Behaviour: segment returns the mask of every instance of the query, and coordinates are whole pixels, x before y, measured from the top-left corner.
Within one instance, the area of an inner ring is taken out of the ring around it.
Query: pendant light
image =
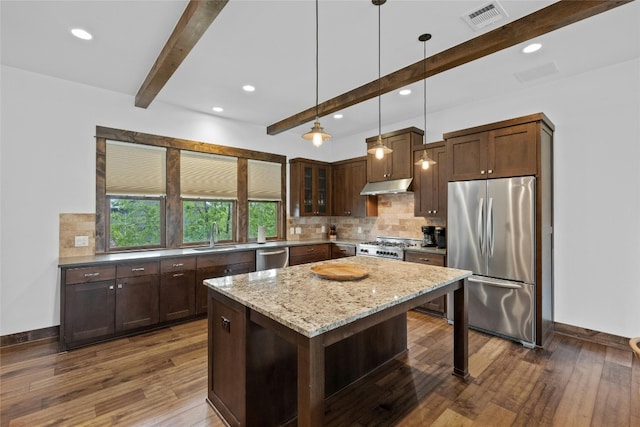
[[[383,4],[386,3],[386,0],[372,0],[373,5],[378,6],[378,82],[379,86],[378,105],[378,127],[379,133],[376,145],[369,149],[367,153],[374,154],[377,159],[383,159],[385,155],[391,153],[393,150],[383,144],[381,134],[381,79],[380,81],[381,73],[381,28],[380,9]]]
[[[426,85],[427,87],[426,78],[426,42],[432,38],[431,34],[426,33],[419,36],[418,40],[423,43],[423,69],[425,77],[423,81],[424,99],[423,98],[424,118],[424,126],[423,145],[426,145],[427,117],[427,92]],[[432,165],[437,163],[435,161],[428,157],[426,147],[423,152],[422,157],[416,162],[413,164],[420,166],[424,170],[426,170]]]
[[[331,135],[325,132],[321,126],[319,121],[318,112],[318,72],[319,43],[318,41],[319,37],[318,12],[318,0],[316,0],[315,5],[316,33],[316,116],[314,124],[310,131],[302,135],[304,139],[312,141],[313,145],[317,147],[320,147],[324,141],[331,139]]]

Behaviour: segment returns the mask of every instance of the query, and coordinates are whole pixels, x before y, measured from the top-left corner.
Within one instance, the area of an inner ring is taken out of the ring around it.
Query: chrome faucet
[[[210,243],[210,247],[214,247],[217,240],[220,232],[218,222],[214,221],[211,226],[210,235]]]

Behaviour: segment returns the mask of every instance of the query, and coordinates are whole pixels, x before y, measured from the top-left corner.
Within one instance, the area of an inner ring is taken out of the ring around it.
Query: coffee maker
[[[433,247],[437,246],[435,234],[435,227],[433,226],[422,226],[423,239],[422,242],[421,246],[424,247]]]

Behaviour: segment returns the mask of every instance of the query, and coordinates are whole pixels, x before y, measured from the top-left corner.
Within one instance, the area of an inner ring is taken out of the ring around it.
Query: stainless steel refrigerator
[[[448,182],[447,263],[449,267],[471,270],[473,274],[469,280],[468,318],[470,327],[515,340],[530,348],[535,347],[535,205],[535,177],[523,177],[453,182]]]

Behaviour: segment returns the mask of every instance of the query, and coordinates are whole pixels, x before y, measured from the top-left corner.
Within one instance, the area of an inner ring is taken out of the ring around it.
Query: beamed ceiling
[[[157,102],[261,126],[270,134],[307,132],[315,115],[315,1],[308,0],[129,1],[1,1],[2,64],[130,95],[134,104],[151,110]],[[485,1],[388,0],[381,11],[382,116],[389,124],[422,115],[422,78],[428,76],[428,110],[436,111],[514,91],[637,58],[640,54],[640,9],[636,1],[595,1],[499,0],[508,16],[480,30],[472,29],[460,16],[489,3]],[[378,8],[366,0],[319,0],[319,109],[323,124],[336,137],[377,130],[378,60]],[[72,27],[83,27],[95,35],[91,42],[79,41],[68,34]],[[527,40],[542,42],[543,50],[527,56],[520,52]],[[426,74],[422,65],[423,46],[417,37],[426,31],[434,36],[427,44]],[[245,83],[257,87],[254,93],[245,93],[241,88]],[[400,87],[413,90],[410,96],[397,95]],[[340,112],[345,116],[338,121],[328,114]],[[213,106],[223,106],[224,112],[213,113]]]

